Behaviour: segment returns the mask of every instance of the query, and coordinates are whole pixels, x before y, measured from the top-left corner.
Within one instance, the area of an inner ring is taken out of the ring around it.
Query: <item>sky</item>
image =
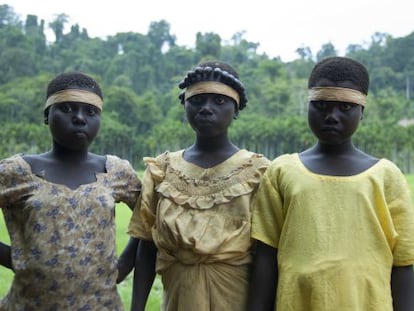
[[[166,20],[170,25],[170,34],[175,35],[177,44],[191,48],[195,46],[196,32],[206,33],[211,32],[220,35],[223,44],[230,42],[233,35],[242,32],[244,39],[259,44],[258,53],[265,53],[271,57],[279,57],[284,61],[290,61],[298,57],[296,48],[309,47],[314,55],[318,52],[323,44],[332,43],[338,51],[338,55],[344,55],[346,47],[350,44],[359,44],[367,48],[375,32],[386,33],[395,38],[406,36],[414,31],[414,10],[410,0],[348,0],[344,1],[322,0],[211,0],[204,1],[188,0],[114,0],[91,1],[85,0],[5,0],[1,4],[9,4],[24,22],[27,14],[37,15],[39,19],[44,19],[47,25],[58,14],[64,13],[69,16],[66,32],[70,30],[70,25],[77,24],[82,28],[86,28],[90,37],[104,38],[120,32],[135,32],[143,34],[147,33],[151,22]]]

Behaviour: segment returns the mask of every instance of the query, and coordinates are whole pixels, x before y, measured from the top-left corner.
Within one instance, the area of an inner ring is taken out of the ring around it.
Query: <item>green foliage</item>
[[[239,120],[235,121],[230,131],[233,141],[241,147],[262,153],[271,158],[285,152],[295,152],[310,146],[315,141],[307,127],[306,115],[307,105],[307,78],[316,61],[338,53],[330,41],[323,45],[319,51],[313,51],[308,47],[297,47],[298,58],[288,63],[257,53],[258,43],[245,40],[243,31],[234,34],[229,42],[223,42],[218,34],[198,32],[195,38],[195,49],[177,45],[167,20],[155,21],[150,24],[147,34],[129,32],[116,34],[107,38],[89,38],[87,31],[76,24],[65,34],[64,27],[68,21],[64,12],[56,16],[47,26],[34,15],[29,15],[22,22],[10,6],[0,4],[0,107],[0,119],[3,129],[1,134],[0,156],[4,157],[19,152],[41,152],[50,148],[47,127],[43,125],[43,110],[45,87],[51,78],[62,71],[79,70],[92,75],[100,82],[104,92],[104,107],[101,131],[92,148],[95,152],[116,154],[131,161],[136,168],[143,168],[143,156],[154,156],[166,150],[175,150],[187,147],[194,139],[193,132],[185,120],[184,112],[177,98],[180,91],[177,86],[188,70],[202,60],[217,58],[230,63],[235,67],[247,89],[249,100],[247,108],[241,112]],[[372,35],[371,42],[365,45],[349,45],[346,54],[366,64],[371,74],[371,85],[364,119],[355,141],[365,151],[374,155],[390,157],[406,172],[412,172],[414,168],[411,152],[414,146],[413,124],[414,112],[413,98],[414,90],[414,33],[402,38],[394,38],[386,34],[377,32]],[[48,26],[56,35],[55,43],[46,42],[45,31]]]
[[[208,58],[212,58],[214,59],[219,58],[221,46],[221,40],[220,36],[214,33],[207,33],[203,34],[199,32],[196,35],[196,50],[200,58],[206,57]]]

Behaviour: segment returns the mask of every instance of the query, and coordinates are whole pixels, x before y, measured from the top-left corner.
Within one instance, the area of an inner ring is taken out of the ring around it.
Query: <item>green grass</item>
[[[414,205],[414,174],[407,174],[406,177],[412,193],[412,199]]]
[[[118,204],[116,211],[117,241],[117,246],[118,254],[120,254],[127,243],[129,238],[127,233],[127,229],[131,215],[131,212],[128,207],[121,204]],[[154,283],[147,305],[146,310],[152,311],[156,311],[160,310],[162,291],[162,286],[158,276]],[[126,279],[122,283],[118,285],[118,290],[124,305],[125,310],[129,310],[131,301],[132,289],[132,273],[130,273]],[[14,274],[9,270],[0,266],[0,298],[4,297],[8,291]],[[9,244],[10,240],[4,222],[3,215],[0,215],[0,241]]]

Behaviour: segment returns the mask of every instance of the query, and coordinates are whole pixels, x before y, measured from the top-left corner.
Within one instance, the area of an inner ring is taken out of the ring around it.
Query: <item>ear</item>
[[[44,124],[48,125],[48,119],[49,109],[47,109],[44,113]]]
[[[235,109],[233,118],[234,120],[238,119],[239,114],[239,110],[236,102],[234,100]]]

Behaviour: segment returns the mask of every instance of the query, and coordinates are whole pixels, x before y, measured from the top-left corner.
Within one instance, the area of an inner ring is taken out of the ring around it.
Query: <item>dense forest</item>
[[[231,131],[232,141],[241,147],[262,153],[271,158],[283,153],[298,151],[313,145],[314,139],[307,127],[307,78],[314,63],[328,56],[338,55],[334,45],[327,41],[316,53],[306,46],[297,49],[297,59],[288,62],[256,52],[260,43],[245,41],[243,32],[234,34],[230,42],[223,42],[217,33],[197,33],[194,48],[183,47],[176,44],[176,36],[170,33],[170,24],[164,20],[151,22],[147,34],[129,32],[103,38],[90,38],[87,30],[76,24],[71,26],[69,31],[65,31],[69,19],[65,13],[56,15],[54,20],[48,23],[34,15],[27,15],[23,21],[8,4],[0,5],[0,118],[2,125],[0,151],[1,158],[17,153],[36,153],[50,149],[50,139],[47,126],[43,124],[43,109],[46,85],[51,78],[60,72],[78,70],[91,75],[98,80],[104,90],[104,108],[100,133],[92,148],[94,152],[119,155],[130,160],[137,169],[142,168],[142,157],[156,155],[164,151],[181,149],[191,144],[194,135],[185,120],[183,108],[178,100],[179,90],[177,86],[188,70],[201,60],[218,59],[231,63],[238,71],[247,89],[249,100],[247,107],[233,123]],[[373,33],[370,42],[363,45],[350,44],[345,55],[361,61],[368,67],[371,75],[371,84],[367,107],[360,128],[355,136],[355,145],[378,157],[386,157],[394,161],[407,173],[414,172],[414,86],[414,32],[405,37],[395,38],[385,33]],[[52,42],[46,38],[45,30],[52,30],[54,35]]]

